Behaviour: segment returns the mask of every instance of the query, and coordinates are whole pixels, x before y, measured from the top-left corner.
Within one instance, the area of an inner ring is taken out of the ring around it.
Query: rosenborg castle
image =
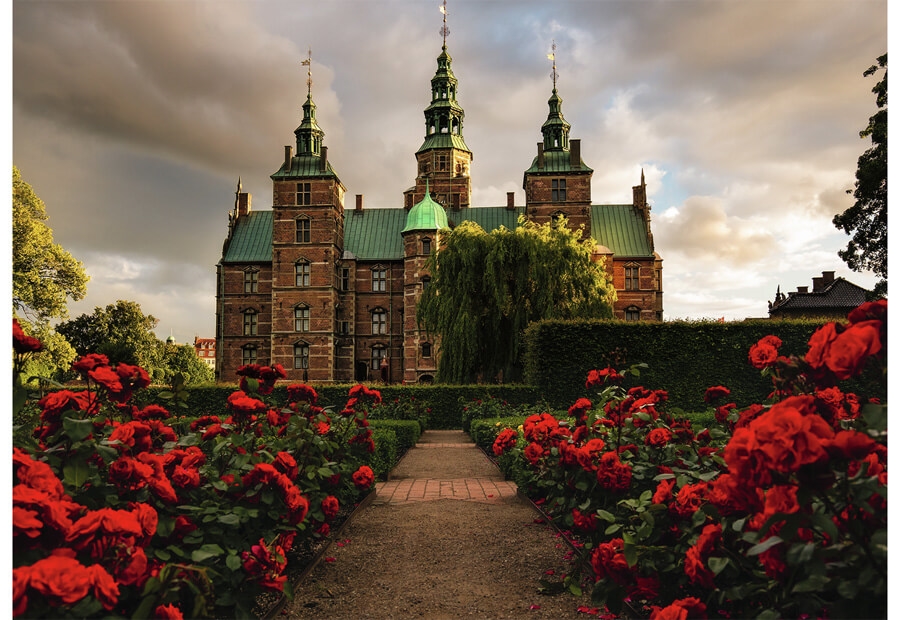
[[[662,320],[662,258],[655,252],[644,178],[634,187],[632,204],[593,204],[591,193],[592,169],[582,160],[580,140],[570,138],[570,125],[564,118],[555,80],[535,153],[521,153],[525,202],[517,205],[511,192],[505,205],[479,206],[471,204],[471,167],[473,155],[464,138],[464,111],[457,99],[458,81],[453,72],[445,38],[431,83],[431,100],[424,111],[426,136],[414,154],[417,170],[411,186],[403,191],[394,208],[364,208],[361,193],[345,207],[345,187],[330,160],[309,88],[293,146],[285,146],[282,162],[272,176],[272,208],[254,211],[239,181],[221,259],[217,266],[216,323],[216,380],[234,381],[236,368],[245,364],[283,365],[289,379],[322,383],[362,381],[379,377],[383,358],[387,360],[387,379],[391,382],[415,383],[433,381],[440,350],[433,336],[417,328],[416,303],[430,279],[425,259],[440,246],[440,231],[470,220],[489,232],[501,226],[516,228],[521,215],[540,224],[564,214],[572,228],[582,226],[595,242],[595,256],[604,258],[618,295],[614,310],[616,318],[632,321]]]

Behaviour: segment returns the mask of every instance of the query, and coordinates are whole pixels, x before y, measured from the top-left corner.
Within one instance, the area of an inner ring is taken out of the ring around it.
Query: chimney
[[[363,210],[363,195],[361,194],[356,194],[356,202],[355,211],[358,212],[362,212]]]
[[[808,287],[804,286],[800,287],[801,286],[798,286],[797,291],[798,294],[807,294],[808,292]]]
[[[507,204],[506,206],[507,210],[515,210],[515,196],[514,192],[507,192]]]
[[[290,172],[291,168],[292,151],[292,147],[287,144],[284,148],[285,159],[284,162],[284,168],[286,172]]]
[[[327,146],[321,146],[320,168],[320,172],[327,172]]]
[[[835,271],[822,271],[823,286],[827,286],[826,287],[834,282],[834,277]]]
[[[570,141],[570,168],[581,168],[581,160],[580,139],[574,139]]]
[[[251,210],[251,195],[246,192],[242,192],[238,194],[238,199],[237,218],[248,215]]]
[[[823,290],[823,277],[812,277],[813,285],[813,292],[818,292]]]
[[[544,169],[544,154],[543,143],[539,141],[538,146],[537,165],[538,169]]]

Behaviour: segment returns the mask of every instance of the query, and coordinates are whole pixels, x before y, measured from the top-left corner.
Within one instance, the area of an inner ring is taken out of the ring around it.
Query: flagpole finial
[[[447,26],[447,1],[443,0],[443,4],[439,8],[439,9],[443,15],[443,24],[439,32],[443,38],[443,49],[446,49],[446,42],[447,36],[450,32]]]
[[[307,58],[301,61],[301,66],[307,66],[307,78],[306,82],[308,89],[308,97],[311,96],[311,88],[312,84],[311,71],[311,48],[308,48],[308,53]]]
[[[558,75],[556,65],[556,51],[557,47],[554,39],[551,48],[551,52],[547,56],[548,59],[552,60],[552,70],[550,75],[552,79],[554,92],[556,91],[557,85],[557,81]]]

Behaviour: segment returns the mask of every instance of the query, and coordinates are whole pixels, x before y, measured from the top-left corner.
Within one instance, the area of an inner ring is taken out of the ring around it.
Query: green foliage
[[[48,218],[45,205],[30,185],[23,180],[18,169],[13,166],[12,288],[13,313],[23,313],[29,320],[42,324],[51,319],[68,317],[67,302],[69,298],[76,301],[82,299],[86,293],[86,284],[89,278],[85,272],[83,265],[59,245],[54,243],[52,229],[45,223]]]
[[[593,241],[581,239],[581,231],[568,230],[565,220],[539,225],[522,218],[514,231],[503,227],[488,233],[472,222],[464,222],[450,232],[444,231],[440,250],[430,256],[428,266],[432,274],[432,284],[422,295],[417,310],[419,325],[440,336],[440,357],[437,379],[442,382],[460,384],[501,377],[507,382],[521,379],[521,334],[530,322],[544,318],[611,317],[615,291],[602,262],[592,261]]]
[[[112,363],[123,363],[140,366],[150,371],[161,366],[160,361],[160,341],[152,331],[159,321],[151,315],[145,315],[138,303],[131,301],[119,300],[114,304],[110,304],[103,308],[97,306],[92,314],[83,314],[76,318],[59,324],[56,331],[65,336],[80,357],[90,353],[98,353],[106,355]]]
[[[584,384],[588,371],[611,366],[619,369],[635,363],[645,363],[649,366],[631,384],[665,385],[668,391],[670,408],[679,408],[685,411],[701,411],[705,409],[703,398],[706,388],[716,385],[726,385],[731,391],[731,398],[738,406],[765,401],[772,388],[771,381],[750,370],[748,355],[750,347],[766,335],[777,335],[784,343],[778,353],[785,355],[804,355],[811,335],[825,320],[759,320],[727,323],[702,322],[544,321],[532,324],[526,332],[526,378],[553,407],[566,407],[580,397],[587,395]],[[884,398],[876,377],[873,382],[864,379],[853,389]]]
[[[888,134],[887,53],[877,58],[878,64],[872,66],[863,73],[867,78],[881,69],[885,69],[881,79],[871,90],[876,96],[877,112],[869,118],[867,128],[860,132],[860,138],[871,138],[872,146],[859,157],[855,188],[852,192],[856,202],[842,213],[835,216],[833,222],[837,228],[852,236],[846,248],[837,253],[853,271],[870,270],[883,279],[875,287],[876,296],[887,294],[888,244],[888,185],[887,172]]]
[[[407,451],[415,446],[422,432],[418,420],[370,419],[370,428],[374,431],[381,429],[386,429],[394,431],[397,449],[397,458],[402,457]],[[376,449],[377,447],[377,437],[376,439]]]
[[[186,345],[168,344],[162,344],[162,352],[160,361],[164,382],[170,383],[176,374],[182,374],[185,385],[191,386],[214,382],[214,370],[197,356],[194,346],[187,344]]]
[[[65,338],[59,334],[47,323],[31,323],[25,319],[19,318],[19,322],[24,332],[28,335],[36,338],[42,342],[43,346],[41,351],[31,353],[23,366],[22,370],[28,381],[29,388],[38,388],[39,379],[60,381],[71,366],[72,362],[76,359],[76,352]]]
[[[372,426],[372,434],[375,445],[375,452],[370,456],[369,465],[372,469],[377,480],[386,480],[389,473],[397,463],[399,451],[397,436],[394,429],[381,426]]]

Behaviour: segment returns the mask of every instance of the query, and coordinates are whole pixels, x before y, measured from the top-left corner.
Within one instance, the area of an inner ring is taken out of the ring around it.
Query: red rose
[[[586,471],[591,472],[596,471],[598,462],[602,455],[606,445],[603,439],[595,437],[587,441],[582,447],[577,449],[576,456],[579,465]]]
[[[492,451],[494,455],[498,456],[515,447],[518,441],[518,431],[507,427],[498,434],[492,446]]]
[[[183,620],[183,615],[180,609],[176,606],[172,604],[163,606],[161,605],[154,610],[154,618],[158,620]]]
[[[714,575],[706,566],[700,552],[700,550],[696,545],[689,548],[685,556],[684,570],[691,583],[710,590],[715,589],[714,579]]]
[[[287,386],[288,398],[290,402],[296,402],[305,401],[312,405],[316,404],[318,396],[315,390],[310,386],[303,384],[292,384]]]
[[[22,354],[40,351],[43,347],[41,341],[31,336],[26,335],[22,329],[17,319],[13,318],[13,347],[16,353]]]
[[[809,350],[805,356],[805,360],[812,368],[817,369],[824,365],[827,353],[830,346],[837,336],[836,325],[832,322],[823,326],[814,332],[809,341]]]
[[[326,519],[333,519],[339,513],[339,500],[335,497],[330,495],[322,500],[322,509]]]
[[[297,463],[293,456],[288,453],[280,450],[277,454],[275,459],[272,464],[276,469],[292,480],[297,477],[299,470]]]
[[[592,406],[591,401],[585,398],[579,398],[568,410],[569,416],[575,418],[577,423],[585,423],[586,414],[591,410]]]
[[[171,483],[175,486],[186,489],[199,488],[201,480],[199,471],[195,468],[178,465],[174,469],[170,478]]]
[[[860,459],[866,457],[876,449],[877,443],[864,433],[852,430],[837,432],[828,447],[829,453],[837,455],[844,458],[855,459]]]
[[[149,478],[153,475],[153,468],[144,464],[131,457],[123,456],[109,465],[109,480],[121,490],[131,491],[136,490],[145,486]]]
[[[709,403],[719,398],[726,397],[731,393],[727,387],[721,386],[708,387],[704,395],[704,402]]]
[[[633,571],[628,565],[623,551],[624,547],[623,539],[616,538],[600,544],[593,550],[590,560],[596,581],[606,578],[610,578],[615,582],[621,584],[630,583],[633,577]]]
[[[584,514],[576,508],[572,510],[573,523],[575,528],[585,532],[591,532],[596,530],[597,526],[596,516],[593,514]]]
[[[752,422],[748,427],[755,435],[758,448],[763,454],[768,467],[782,473],[789,473],[795,471],[801,466],[817,462],[827,458],[826,446],[830,444],[834,434],[833,430],[815,411],[814,406],[815,398],[811,396],[798,396],[788,398],[778,403]],[[728,451],[726,446],[726,463]],[[737,430],[732,440],[737,436]]]
[[[852,323],[857,323],[869,320],[885,321],[887,314],[887,299],[881,299],[876,301],[864,303],[852,311],[848,315],[848,320]]]
[[[691,518],[694,514],[706,501],[706,493],[708,486],[707,482],[701,481],[694,484],[684,485],[679,491],[674,500],[670,505],[670,512],[676,516],[684,519]]]
[[[605,382],[617,384],[623,380],[623,376],[619,374],[616,370],[611,367],[608,367],[602,370],[593,370],[589,371],[585,386],[587,390],[595,386],[601,385]]]
[[[707,618],[705,604],[695,597],[690,597],[673,601],[672,605],[662,608],[653,605],[649,620],[674,620],[703,619]]]
[[[660,480],[654,493],[651,500],[653,504],[665,504],[672,498],[672,490],[675,484],[675,478],[669,478],[667,479]]]
[[[825,360],[825,364],[841,381],[859,374],[865,365],[869,357],[876,355],[883,349],[880,335],[881,321],[864,321],[852,324],[838,335],[830,344]]]
[[[630,487],[632,476],[631,466],[620,461],[617,452],[606,452],[601,458],[597,468],[597,479],[600,486],[608,490],[617,492],[626,490]]]
[[[524,453],[525,458],[529,461],[532,466],[536,466],[544,453],[544,450],[540,444],[532,442],[525,448]]]
[[[645,444],[654,447],[661,448],[668,444],[672,438],[672,432],[665,428],[653,428],[647,435],[645,439]]]
[[[72,364],[72,369],[76,372],[83,375],[96,368],[99,366],[109,366],[109,360],[106,355],[93,353],[84,356]]]
[[[29,586],[43,596],[47,597],[52,602],[57,602],[67,605],[73,605],[87,596],[91,589],[93,579],[88,569],[77,560],[69,557],[52,555],[37,562],[30,567],[29,574]]]
[[[365,490],[369,488],[374,481],[374,474],[371,468],[363,464],[357,471],[352,474],[352,479],[357,488],[361,490]]]
[[[774,364],[778,357],[778,353],[777,349],[769,343],[762,340],[751,346],[748,356],[751,365],[758,369],[762,369]]]

